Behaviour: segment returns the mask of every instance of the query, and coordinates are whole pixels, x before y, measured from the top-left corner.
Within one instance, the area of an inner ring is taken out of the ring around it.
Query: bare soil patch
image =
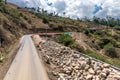
[[[11,45],[10,48],[11,46],[11,51],[8,53],[7,54],[5,60],[4,59],[3,63],[0,64],[0,80],[4,80],[3,79],[7,72],[12,62],[15,57],[16,54],[18,50],[20,45],[19,46],[18,41],[16,41],[15,44]]]

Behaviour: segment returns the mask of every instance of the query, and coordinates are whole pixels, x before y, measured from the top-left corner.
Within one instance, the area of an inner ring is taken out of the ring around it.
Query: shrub
[[[58,25],[58,29],[59,31],[63,31],[63,26],[62,25]]]
[[[19,13],[19,16],[23,17],[23,13]]]
[[[114,26],[116,27],[112,27],[115,29],[120,30],[120,26]]]
[[[20,23],[23,28],[27,29],[27,25],[23,22]]]
[[[90,30],[89,29],[85,29],[85,33],[86,35],[90,35]]]
[[[89,36],[89,35],[94,33],[94,31],[87,28],[87,30],[86,28],[84,33],[88,36]]]
[[[60,43],[62,43],[66,46],[68,46],[71,47],[69,46],[74,47],[75,45],[75,39],[74,39],[68,34],[65,34],[61,35],[60,39]]]
[[[54,25],[55,24],[48,24],[50,25],[48,26],[52,28]]]
[[[13,22],[16,23],[18,26],[19,22],[19,19],[15,18],[14,17]]]
[[[118,58],[119,57],[118,52],[117,54],[115,47],[114,49],[113,45],[109,44],[105,46],[105,55],[106,55],[113,58]]]
[[[30,25],[32,23],[31,19],[29,19],[28,22]]]
[[[99,48],[104,48],[104,46],[111,42],[108,38],[104,38],[100,40],[99,39],[98,45],[101,47]]]
[[[23,18],[26,20],[28,20],[27,16],[24,15]]]
[[[7,13],[8,13],[8,11],[6,7],[4,6],[5,5],[0,3],[0,12]]]
[[[119,57],[117,52],[116,51],[114,47],[110,47],[112,48],[108,48],[106,51],[106,55],[111,57],[114,58],[118,58]]]
[[[49,22],[47,18],[45,16],[43,19],[43,23],[48,24]]]

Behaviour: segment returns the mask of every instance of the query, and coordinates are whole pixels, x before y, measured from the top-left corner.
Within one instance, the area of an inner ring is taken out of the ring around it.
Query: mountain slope
[[[4,48],[11,44],[11,43],[15,43],[13,42],[18,39],[18,38],[24,34],[29,33],[33,33],[32,29],[35,28],[48,28],[48,25],[44,24],[41,19],[40,19],[33,14],[26,10],[16,6],[12,4],[6,3],[8,4],[4,4],[4,2],[1,2],[0,5],[0,39],[2,44],[0,48]]]

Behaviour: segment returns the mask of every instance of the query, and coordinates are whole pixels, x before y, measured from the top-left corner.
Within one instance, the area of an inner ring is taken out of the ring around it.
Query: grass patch
[[[107,56],[95,53],[89,50],[86,50],[85,53],[86,54],[90,56],[100,60],[104,62],[108,63],[112,65],[120,68],[120,59],[118,58],[111,58]]]
[[[0,57],[0,63],[3,63],[7,56],[4,52]]]

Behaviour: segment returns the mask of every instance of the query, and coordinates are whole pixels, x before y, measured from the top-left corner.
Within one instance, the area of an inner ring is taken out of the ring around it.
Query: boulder
[[[110,66],[110,64],[104,63],[103,66],[105,68],[109,68]]]
[[[114,79],[120,80],[120,75],[114,75]]]
[[[101,73],[100,76],[101,74],[101,78],[103,78],[107,77],[106,73]]]

